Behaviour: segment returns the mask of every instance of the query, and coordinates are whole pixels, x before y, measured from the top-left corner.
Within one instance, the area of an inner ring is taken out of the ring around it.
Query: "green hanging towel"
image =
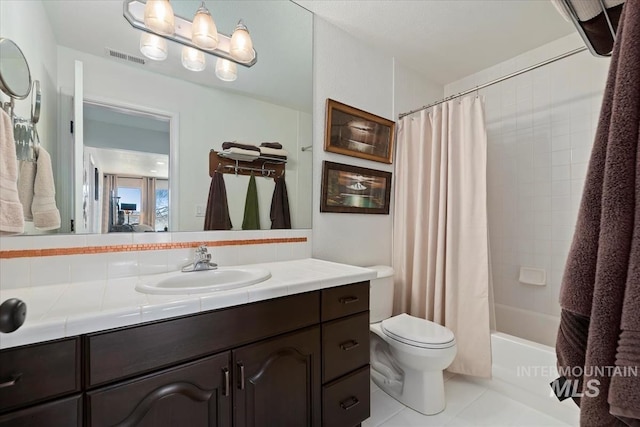
[[[242,227],[243,230],[259,230],[260,228],[257,188],[254,175],[252,174],[250,178],[247,193],[245,204],[244,217]]]

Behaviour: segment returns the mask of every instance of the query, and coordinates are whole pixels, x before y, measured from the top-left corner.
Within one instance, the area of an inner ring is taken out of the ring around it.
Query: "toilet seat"
[[[447,328],[430,321],[411,316],[404,313],[382,321],[381,326],[382,332],[390,338],[411,346],[430,349],[439,349],[451,347],[455,345],[455,338],[453,332]]]

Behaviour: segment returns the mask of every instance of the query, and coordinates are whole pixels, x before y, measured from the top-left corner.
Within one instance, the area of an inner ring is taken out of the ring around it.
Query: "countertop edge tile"
[[[234,306],[359,282],[376,278],[376,272],[365,268],[310,258],[295,260],[254,264],[253,266],[271,269],[274,273],[274,277],[260,284],[234,290],[200,294],[165,296],[161,298],[146,294],[145,303],[135,303],[124,297],[119,307],[120,301],[110,301],[108,309],[102,310],[105,301],[99,303],[100,308],[83,312],[79,309],[72,315],[64,317],[49,317],[47,313],[54,313],[56,305],[69,303],[73,289],[83,289],[82,283],[76,283],[71,287],[62,285],[51,296],[57,300],[42,313],[37,310],[28,311],[27,320],[22,328],[10,334],[0,334],[0,349],[4,349],[84,334],[109,330],[115,328],[225,308]],[[15,295],[28,295],[25,301],[29,310],[29,297],[35,300],[43,295],[51,295],[51,285],[39,287],[31,287],[28,292],[21,288],[3,290],[3,297],[9,298]],[[114,279],[112,290],[122,287],[123,279]],[[107,281],[102,297],[104,300],[111,282]],[[140,277],[126,279],[131,281],[133,287]],[[78,305],[83,301],[78,298]]]

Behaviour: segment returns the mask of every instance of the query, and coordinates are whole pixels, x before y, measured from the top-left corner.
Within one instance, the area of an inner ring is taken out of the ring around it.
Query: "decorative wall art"
[[[336,101],[331,99],[327,99],[326,116],[325,142],[324,149],[327,151],[389,164],[392,164],[393,148],[395,132],[395,122],[383,118]]]
[[[321,212],[380,214],[389,214],[392,173],[337,163],[324,161],[323,166]]]

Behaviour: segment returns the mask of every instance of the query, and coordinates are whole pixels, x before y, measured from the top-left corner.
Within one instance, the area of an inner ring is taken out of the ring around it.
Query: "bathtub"
[[[561,402],[551,393],[550,382],[557,378],[555,348],[499,332],[494,331],[491,336],[492,354],[492,380],[477,380],[487,387],[501,393],[571,425],[579,425],[579,409],[570,398]]]

